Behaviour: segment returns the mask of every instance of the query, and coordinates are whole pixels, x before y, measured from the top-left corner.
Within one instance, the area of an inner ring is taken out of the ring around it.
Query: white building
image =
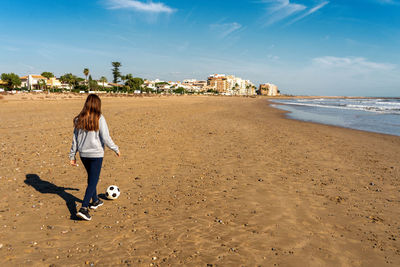
[[[39,75],[31,75],[31,74],[26,76],[20,77],[21,81],[21,87],[26,87],[30,90],[40,89],[59,88],[69,88],[69,85],[63,84],[55,77],[48,79],[46,77]]]
[[[230,93],[234,95],[255,95],[254,88],[253,89],[254,84],[249,80],[243,80],[242,78],[236,77],[232,75],[228,75],[230,76],[227,76],[228,89],[229,93]]]
[[[184,85],[186,83],[187,84],[194,83],[198,80],[194,79],[187,79],[183,80]]]
[[[207,87],[207,81],[194,79],[186,79],[181,83],[181,87],[185,88],[187,91],[194,92],[198,92],[196,93],[203,91],[203,89],[206,85]]]
[[[261,95],[272,96],[278,96],[280,94],[278,88],[279,87],[274,84],[268,83],[264,83],[266,84],[260,84],[259,91],[259,92]]]
[[[41,85],[40,86],[41,81],[44,81],[46,86],[47,86],[47,78],[43,76],[39,75],[29,75],[21,77],[20,76],[21,82],[21,87],[26,87],[30,90],[39,89]]]

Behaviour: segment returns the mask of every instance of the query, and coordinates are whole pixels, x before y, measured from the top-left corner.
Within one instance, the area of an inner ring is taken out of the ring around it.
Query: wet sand
[[[283,111],[271,108],[266,98],[203,97],[103,98],[103,113],[108,123],[113,140],[120,146],[122,157],[118,159],[110,149],[106,152],[98,190],[103,192],[108,185],[117,184],[123,193],[116,201],[105,201],[105,205],[91,213],[93,217],[91,222],[77,221],[73,213],[82,200],[86,184],[85,169],[78,159],[79,167],[69,166],[68,156],[72,135],[72,118],[81,110],[84,100],[80,97],[19,99],[6,96],[0,102],[0,184],[0,263],[4,266],[91,266],[175,266],[179,265],[194,266],[342,266],[400,266],[400,137],[365,132],[286,119]]]

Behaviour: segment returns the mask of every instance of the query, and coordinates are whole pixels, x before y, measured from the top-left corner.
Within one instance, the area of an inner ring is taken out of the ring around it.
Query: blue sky
[[[216,73],[233,74],[257,83],[270,82],[277,84],[283,93],[313,95],[339,95],[400,96],[400,0],[240,0],[236,1],[220,0],[163,0],[159,1],[131,0],[93,0],[89,1],[75,0],[2,0],[2,11],[0,17],[0,72],[14,72],[21,75],[51,71],[58,76],[69,72],[82,77],[85,66],[90,69],[93,78],[105,76],[111,79],[111,61],[122,62],[121,72],[151,79],[180,80],[188,78],[206,79],[209,74]]]

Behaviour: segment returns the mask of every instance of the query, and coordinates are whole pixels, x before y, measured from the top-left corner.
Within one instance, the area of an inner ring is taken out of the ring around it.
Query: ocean
[[[283,105],[272,104],[273,107],[289,111],[288,117],[295,119],[333,125],[349,128],[367,131],[387,134],[400,136],[400,98],[376,98],[372,99],[328,98],[321,98],[317,99],[281,99],[272,101]]]

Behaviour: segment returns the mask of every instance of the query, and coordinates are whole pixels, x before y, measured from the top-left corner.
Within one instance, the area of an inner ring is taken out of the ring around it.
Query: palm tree
[[[129,76],[128,75],[130,75],[130,74],[127,75],[121,75],[120,74],[120,78],[121,80],[123,85],[125,85],[125,81],[129,79],[128,78]]]
[[[252,88],[254,91],[252,92],[256,92],[257,88],[254,84],[252,87]]]
[[[90,72],[88,68],[84,68],[83,72],[86,78],[86,84],[88,85],[88,89],[89,89],[88,78],[88,76]]]
[[[234,87],[235,93],[235,95],[237,95],[239,90],[240,90],[238,82],[237,84],[236,82]]]
[[[100,83],[101,81],[103,84],[103,92],[104,90],[104,83],[108,82],[107,81],[107,78],[104,76],[103,75],[100,79]]]
[[[249,90],[251,87],[252,86],[248,85],[246,87],[246,93],[247,97],[249,94]]]
[[[132,90],[132,86],[133,80],[134,78],[132,74],[126,74],[125,76],[121,76],[121,80],[122,78],[125,82],[124,83],[125,88],[128,92]]]
[[[43,79],[39,79],[41,80],[38,80],[37,84],[38,84],[40,91],[42,89],[42,85],[45,90],[46,86],[46,81]]]
[[[88,68],[85,68],[83,71],[84,74],[86,78],[86,82],[88,77],[88,76],[90,72]]]

